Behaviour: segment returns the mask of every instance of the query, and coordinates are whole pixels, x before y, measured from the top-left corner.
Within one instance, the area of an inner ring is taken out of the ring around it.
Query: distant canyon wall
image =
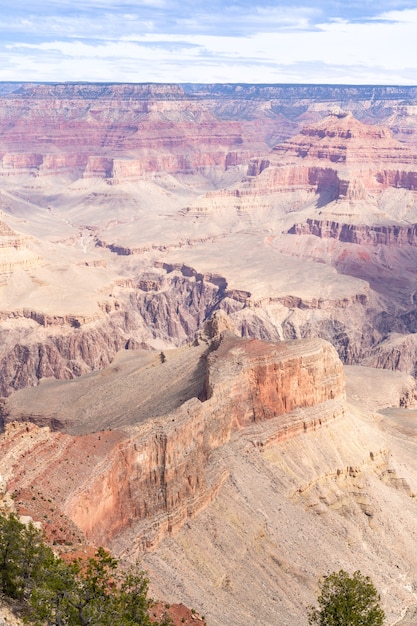
[[[417,224],[405,226],[395,224],[389,225],[377,225],[351,224],[341,223],[334,221],[330,221],[307,219],[305,223],[294,225],[289,232],[296,235],[302,235],[309,234],[324,238],[336,239],[342,242],[363,245],[380,245],[395,246],[408,245],[417,246]]]
[[[212,168],[223,170],[236,165],[246,164],[249,159],[266,153],[271,147],[299,131],[302,124],[319,119],[334,106],[346,108],[365,121],[374,123],[381,119],[389,123],[397,134],[410,143],[415,139],[409,120],[416,113],[403,103],[415,96],[415,88],[409,88],[254,85],[161,85],[85,84],[27,84],[3,84],[0,90],[0,176],[22,175],[47,176],[66,173],[76,177],[98,177],[116,183],[122,180],[135,180],[147,174],[163,171],[171,173],[190,173]]]

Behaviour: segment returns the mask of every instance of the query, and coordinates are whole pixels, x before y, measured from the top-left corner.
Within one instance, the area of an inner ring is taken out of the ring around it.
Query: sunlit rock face
[[[399,142],[388,128],[360,121],[340,103],[351,98],[350,108],[367,120],[389,122],[396,103],[394,89],[389,104],[381,104],[385,91],[313,88],[307,101],[305,88],[248,88],[133,85],[16,85],[0,97],[3,160],[1,205],[8,234],[2,235],[2,318],[9,321],[0,357],[0,383],[2,396],[48,377],[69,379],[107,366],[119,350],[142,347],[157,349],[192,341],[207,317],[216,310],[228,312],[240,334],[270,340],[319,336],[333,343],[344,363],[383,362],[373,354],[388,332],[412,332],[412,315],[407,309],[415,290],[412,271],[415,242],[415,154],[411,146]],[[384,292],[397,286],[394,311]],[[388,355],[385,363],[396,362]]]
[[[168,534],[178,529],[212,501],[228,474],[227,466],[218,457],[218,453],[236,433],[249,426],[272,420],[271,426],[259,434],[259,447],[298,436],[344,417],[345,386],[343,368],[335,350],[330,344],[318,339],[278,343],[271,343],[239,338],[228,330],[213,340],[211,348],[202,353],[198,347],[182,349],[190,362],[205,360],[200,398],[191,398],[170,413],[151,419],[133,414],[120,432],[87,435],[88,423],[78,423],[86,439],[31,426],[25,431],[16,420],[28,418],[12,400],[2,406],[8,430],[1,443],[4,461],[8,479],[14,491],[20,491],[24,500],[32,475],[38,489],[54,493],[54,500],[61,491],[66,516],[93,542],[125,541],[125,533],[130,536],[133,522],[137,538],[131,539],[138,550],[154,547]],[[36,422],[71,430],[71,416],[63,411],[64,401],[61,393],[61,407],[52,418],[53,396],[48,407],[38,405],[34,393],[32,406],[37,405]],[[159,377],[164,375],[172,357],[178,365],[179,353],[167,354],[166,359],[154,368],[154,408],[158,402],[157,386]],[[65,479],[50,481],[51,467],[57,468],[65,463],[72,467]],[[95,448],[91,458],[80,451],[89,443]],[[29,501],[24,505],[36,515],[39,504]],[[117,387],[124,379],[116,373]],[[118,424],[118,418],[106,426],[111,428]],[[90,423],[90,429],[95,430],[97,426]]]
[[[130,561],[141,555],[161,598],[197,607],[212,626],[283,623],[299,626],[316,597],[318,577],[332,569],[357,569],[374,576],[392,624],[414,603],[417,566],[414,545],[416,510],[415,429],[411,409],[415,401],[417,276],[416,223],[415,88],[233,85],[4,85],[0,85],[0,422],[0,473],[19,513],[42,522],[49,539],[66,550],[102,542]],[[377,412],[387,407],[408,407],[405,414]]]

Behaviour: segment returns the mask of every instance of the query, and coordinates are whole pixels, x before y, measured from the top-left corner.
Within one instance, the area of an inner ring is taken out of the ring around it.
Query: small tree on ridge
[[[334,572],[323,578],[319,585],[321,592],[317,600],[319,607],[310,609],[308,616],[308,625],[327,626],[382,626],[386,615],[380,606],[380,597],[370,578],[357,571],[351,576],[343,569],[338,572]]]

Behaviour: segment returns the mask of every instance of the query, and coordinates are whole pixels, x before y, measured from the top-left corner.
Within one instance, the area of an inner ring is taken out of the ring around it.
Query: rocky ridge
[[[411,89],[310,88],[270,86],[200,86],[18,85],[0,90],[1,158],[0,186],[5,257],[0,312],[2,421],[2,468],[22,511],[43,520],[48,534],[58,545],[98,538],[129,559],[142,549],[163,597],[201,608],[214,624],[273,623],[283,620],[296,626],[315,595],[317,573],[331,567],[358,568],[377,577],[392,624],[400,618],[398,607],[412,606],[416,567],[411,542],[415,526],[414,430],[412,413],[386,416],[374,410],[414,402],[413,380],[399,386],[403,373],[416,374],[415,162]],[[330,341],[345,364],[364,365],[358,378],[381,390],[376,402],[358,384],[345,404],[340,361],[323,339]],[[215,311],[229,314],[228,328],[237,330],[241,340],[225,335],[214,351],[198,334]],[[29,265],[14,263],[23,251],[43,261]],[[300,546],[300,537],[308,537],[309,560]],[[387,121],[395,134],[379,126]],[[396,369],[378,372],[368,366]]]
[[[0,438],[0,467],[19,511],[42,521],[48,537],[68,550],[81,547],[87,539],[108,545],[121,557],[134,560],[139,552],[154,582],[154,593],[174,603],[182,599],[215,625],[227,622],[234,626],[247,620],[272,621],[285,618],[291,626],[299,624],[307,604],[313,602],[317,574],[327,563],[375,571],[389,615],[399,617],[399,608],[414,603],[406,588],[414,584],[412,551],[406,549],[406,535],[395,532],[395,511],[402,506],[403,527],[408,528],[415,511],[416,475],[407,459],[412,452],[412,440],[399,456],[402,444],[388,420],[381,429],[369,408],[359,410],[346,402],[343,367],[331,345],[318,339],[273,343],[240,338],[224,328],[232,322],[218,313],[197,345],[165,353],[162,359],[142,363],[138,383],[148,370],[153,379],[153,412],[149,409],[140,417],[139,401],[145,402],[140,384],[136,390],[121,360],[91,382],[90,404],[101,398],[108,404],[110,388],[102,386],[108,381],[138,407],[123,424],[115,415],[104,431],[86,416],[84,425],[97,431],[78,435],[55,431],[26,422],[15,422],[15,393],[7,403],[5,432]],[[185,387],[175,389],[180,404],[168,413],[163,414],[163,391],[183,355],[191,370],[196,360],[204,365],[204,372],[196,372],[198,396],[181,401]],[[396,373],[395,393],[388,371],[377,400],[383,406],[385,392],[411,398],[410,382]],[[307,561],[296,547],[300,533],[316,535]],[[249,561],[256,572],[252,591],[237,572],[245,572]],[[61,420],[69,431],[71,415],[61,403]],[[395,544],[380,542],[387,528]],[[60,397],[65,398],[65,385],[73,385],[72,381],[60,383]],[[353,384],[354,393],[362,393],[363,385]],[[356,550],[364,541],[370,550]],[[255,592],[257,615],[252,612]],[[364,408],[362,397],[353,401]],[[397,566],[405,576],[398,579]]]
[[[8,470],[7,478],[11,489],[17,493],[28,489],[27,477],[33,477],[30,459],[39,464],[39,454],[46,455],[37,472],[36,486],[52,494],[59,487],[65,506],[65,513],[90,540],[107,544],[121,533],[130,535],[129,542],[137,550],[156,546],[166,534],[176,530],[212,500],[227,475],[227,468],[216,460],[216,451],[227,443],[233,433],[251,424],[282,416],[267,439],[282,440],[317,427],[343,415],[344,383],[341,365],[334,350],[329,344],[316,340],[276,344],[265,344],[256,340],[239,340],[235,335],[227,334],[221,337],[218,347],[207,356],[206,380],[199,401],[195,398],[183,403],[173,412],[150,420],[133,414],[123,433],[118,431],[87,435],[76,438],[30,426],[31,433],[21,451],[5,452],[17,436],[12,436],[14,428],[22,432],[15,422],[7,428],[8,437],[3,441],[3,458]],[[49,471],[70,454],[70,467],[75,463],[66,483],[64,495],[62,480],[51,484]],[[87,465],[92,466],[85,481],[81,479],[86,465],[85,454],[76,462],[76,450],[87,445],[87,441],[94,442],[95,451]],[[7,422],[14,419],[12,403],[4,411]],[[189,348],[187,358],[191,360],[202,353],[195,348]],[[25,470],[22,475],[18,469],[22,454],[25,458]],[[61,422],[66,423],[65,415],[61,412]],[[260,437],[258,446],[265,445]],[[11,453],[15,458],[10,467]],[[110,426],[118,425],[115,419]],[[156,368],[164,368],[165,362]]]

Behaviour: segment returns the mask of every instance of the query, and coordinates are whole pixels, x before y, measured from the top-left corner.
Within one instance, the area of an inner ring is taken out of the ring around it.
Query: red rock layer
[[[407,146],[393,139],[390,131],[384,128],[368,126],[358,121],[350,114],[328,115],[317,124],[304,128],[302,132],[274,148],[268,159],[253,162],[249,169],[248,174],[259,176],[268,166],[269,170],[264,176],[275,189],[304,187],[317,192],[330,192],[330,198],[347,197],[351,200],[364,199],[366,190],[385,188],[389,186],[402,187],[412,189],[416,188],[417,172],[417,155]]]
[[[26,85],[10,93],[0,94],[0,174],[7,175],[26,173],[42,176],[69,172],[76,176],[105,178],[114,183],[123,180],[135,180],[149,172],[185,173],[215,167],[221,170],[248,162],[249,158],[265,151],[270,144],[272,136],[285,126],[279,113],[265,114],[263,102],[250,104],[242,111],[242,103],[231,100],[220,104],[209,97],[188,96],[179,85]],[[228,113],[223,110],[227,105]]]
[[[16,502],[37,519],[42,515],[51,520],[46,530],[59,539],[67,527],[78,528],[96,544],[117,542],[118,549],[138,550],[155,547],[163,537],[176,529],[210,502],[229,472],[218,454],[236,431],[268,420],[271,425],[266,437],[254,435],[255,444],[297,436],[343,414],[344,378],[342,366],[333,347],[323,340],[305,340],[276,344],[238,338],[226,333],[217,349],[209,356],[205,402],[193,398],[172,413],[121,432],[106,432],[78,437],[49,432],[48,428],[11,424],[0,440],[0,471],[8,481],[8,489],[16,493]]]
[[[302,159],[327,161],[338,164],[357,165],[361,163],[400,163],[416,165],[417,161],[417,156],[406,146],[394,140],[389,129],[364,124],[355,119],[350,112],[329,115],[316,124],[304,128],[300,134],[275,147],[272,153],[274,158],[278,158],[280,162]]]
[[[369,193],[377,194],[389,187],[404,188],[413,190],[417,189],[417,154],[407,146],[393,139],[389,129],[364,124],[355,119],[351,113],[329,114],[318,122],[304,128],[301,133],[277,145],[267,156],[251,159],[246,176],[237,188],[209,192],[185,209],[188,214],[209,215],[223,206],[233,207],[238,215],[245,216],[256,210],[274,206],[273,197],[282,193],[299,192],[311,194],[310,202],[316,194],[320,197],[321,206],[339,198],[353,203],[369,199]],[[288,199],[285,204],[298,208],[302,200],[294,195],[294,200]]]
[[[113,182],[124,179],[134,180],[147,172],[164,171],[175,173],[214,167],[223,169],[246,163],[250,157],[264,154],[267,149],[295,133],[306,120],[316,120],[336,105],[345,102],[364,119],[373,122],[381,117],[389,122],[401,138],[413,137],[414,106],[405,106],[415,98],[415,88],[391,88],[255,85],[228,85],[74,84],[3,84],[0,88],[0,160],[2,176],[24,172],[42,176],[69,172],[76,176],[103,177]],[[375,139],[380,146],[384,144],[387,151],[373,150],[371,157],[389,162],[393,154],[388,131],[373,127],[362,144],[363,128],[358,125],[346,129],[343,117],[334,115],[339,120],[332,128],[312,127],[302,131],[303,140],[278,149],[288,158],[295,155],[328,160],[335,163],[350,163],[350,152],[356,162],[369,157],[368,144]],[[398,143],[397,150],[403,162],[409,162],[405,149]],[[321,141],[318,150],[311,146],[319,136]],[[346,150],[346,140],[354,150]]]
[[[379,244],[388,245],[401,245],[408,244],[413,246],[417,246],[417,225],[403,226],[394,224],[377,226],[377,225],[370,226],[358,224],[345,224],[334,221],[328,221],[307,219],[305,223],[295,225],[290,232],[297,235],[310,234],[323,238],[337,239],[343,242],[368,245],[375,245]]]
[[[268,344],[255,340],[245,340],[227,334],[217,350],[209,358],[205,403],[193,399],[165,418],[139,428],[128,442],[120,444],[97,474],[67,501],[66,513],[89,537],[98,537],[107,544],[123,531],[121,542],[135,542],[135,549],[153,548],[165,534],[179,527],[212,499],[227,474],[227,469],[218,459],[216,451],[228,442],[233,432],[252,424],[280,415],[284,418],[276,427],[275,439],[295,436],[319,425],[316,412],[310,420],[308,408],[322,406],[321,423],[342,415],[344,395],[344,377],[341,363],[331,345],[321,340],[307,340],[278,344]],[[289,416],[292,410],[306,408],[305,414]],[[126,530],[131,523],[132,533]]]

